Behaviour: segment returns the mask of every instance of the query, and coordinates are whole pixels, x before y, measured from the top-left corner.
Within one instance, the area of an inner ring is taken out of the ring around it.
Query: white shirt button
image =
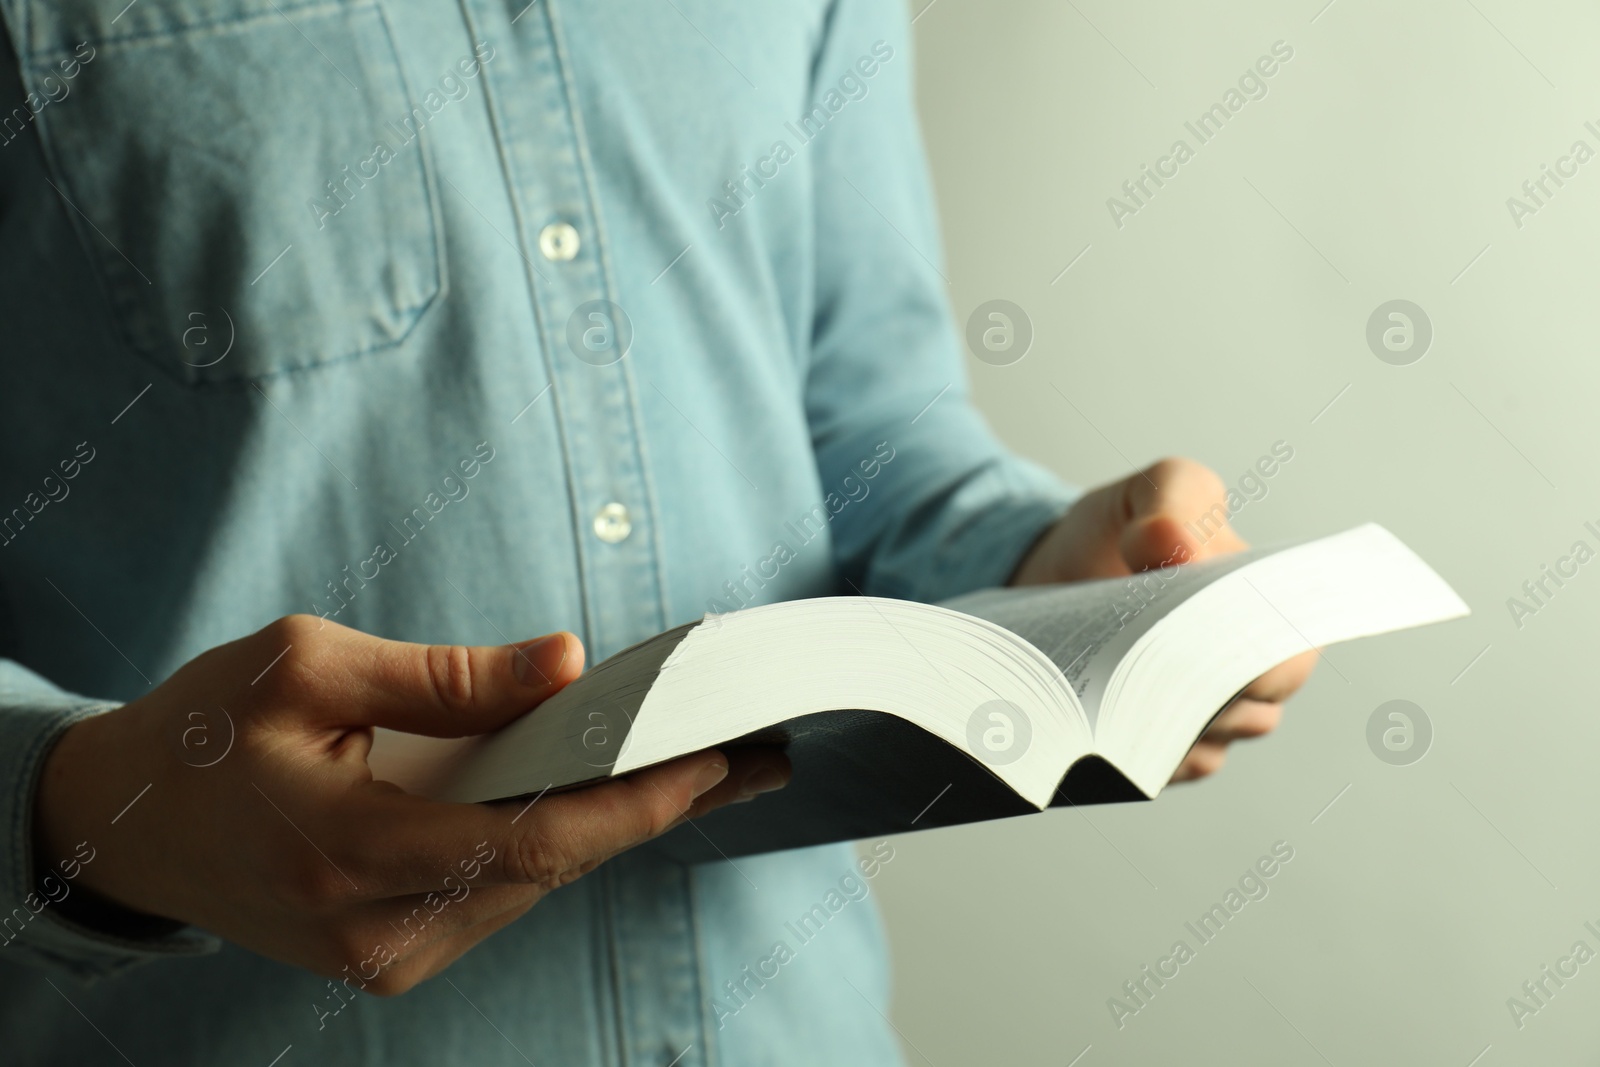
[[[622,503],[610,502],[598,510],[593,521],[593,529],[597,537],[607,543],[615,544],[627,538],[631,532],[632,526],[629,511]]]
[[[539,246],[542,253],[549,261],[569,261],[577,255],[581,243],[579,234],[576,228],[565,222],[557,222],[546,226],[539,235]]]

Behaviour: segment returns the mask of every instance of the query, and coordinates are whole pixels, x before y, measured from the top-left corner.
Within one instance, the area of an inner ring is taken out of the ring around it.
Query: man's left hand
[[[1227,488],[1215,472],[1190,460],[1168,458],[1122,480],[1095,489],[1084,495],[1029,551],[1007,584],[1015,586],[1078,581],[1124,576],[1152,568],[1185,563],[1242,550],[1248,546],[1228,524]],[[1316,652],[1306,652],[1268,671],[1248,686],[1213,722],[1174,773],[1173,783],[1210,775],[1222,766],[1230,742],[1264,735],[1276,727],[1282,715],[1282,703],[1305,683],[1316,661]]]

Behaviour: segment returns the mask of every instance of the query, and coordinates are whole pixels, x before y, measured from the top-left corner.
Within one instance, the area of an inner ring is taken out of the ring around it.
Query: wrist
[[[1043,528],[1024,553],[1005,584],[1012,587],[1046,584],[1062,580],[1058,573],[1060,569],[1059,560],[1062,550],[1060,545],[1066,520],[1062,517]]]
[[[148,923],[153,916],[147,894],[129,878],[141,850],[134,828],[121,816],[149,782],[133,783],[127,767],[138,750],[128,732],[132,718],[125,707],[81,718],[66,729],[47,752],[36,783],[32,820],[32,883],[66,916],[96,927],[131,925],[111,920],[120,913],[136,925]]]

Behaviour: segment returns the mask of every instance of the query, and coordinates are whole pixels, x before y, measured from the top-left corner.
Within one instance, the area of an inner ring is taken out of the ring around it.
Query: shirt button
[[[565,222],[558,222],[546,226],[539,235],[539,244],[541,252],[550,261],[569,261],[577,255],[580,245],[580,237],[576,228]]]
[[[607,543],[615,544],[622,541],[628,537],[632,528],[629,510],[621,503],[611,502],[599,509],[593,520],[593,529],[597,537]]]

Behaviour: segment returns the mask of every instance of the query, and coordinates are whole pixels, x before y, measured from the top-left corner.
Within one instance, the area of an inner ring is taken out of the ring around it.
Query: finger
[[[412,951],[481,924],[514,909],[524,910],[544,892],[543,888],[526,885],[483,884],[475,886],[457,871],[437,879],[429,893],[415,893],[374,902],[370,907],[374,915],[396,929]],[[698,817],[726,804],[745,801],[783,787],[791,778],[790,762],[780,749],[756,746],[734,750],[729,757],[729,772],[721,782],[695,800],[672,825]],[[562,875],[561,883],[568,884],[626,849],[621,848],[590,859]]]
[[[1204,777],[1214,773],[1222,767],[1226,759],[1227,749],[1226,745],[1201,740],[1193,746],[1171,779],[1172,783],[1179,783]]]
[[[1277,727],[1282,717],[1282,704],[1241,698],[1236,700],[1223,712],[1215,718],[1203,736],[1204,741],[1225,745],[1233,741],[1259,737],[1269,733]]]
[[[1125,561],[1132,571],[1172,565],[1239,550],[1247,546],[1228,525],[1227,489],[1215,473],[1203,465],[1187,459],[1166,458],[1123,481],[1126,517],[1118,544]]]
[[[464,947],[446,954],[453,958],[492,929],[498,929],[508,914],[522,914],[551,890],[573,883],[625,849],[619,848],[602,856],[592,857],[559,874],[546,885],[518,884],[473,884],[458,872],[438,880],[431,891],[377,900],[358,906],[350,920],[375,931],[402,958],[430,956],[441,946],[458,944]],[[764,758],[731,761],[762,781],[755,787],[766,792],[775,776],[787,780],[786,760],[775,749],[762,753]],[[703,798],[723,791],[722,803],[755,795],[732,774]],[[472,864],[477,878],[487,869],[481,864]],[[700,802],[693,803],[689,811],[699,814]],[[463,941],[459,935],[473,930],[471,938]]]
[[[793,778],[790,762],[781,749],[764,746],[752,746],[724,750],[729,759],[729,773],[722,782],[694,801],[686,813],[688,818],[698,818],[726,804],[749,801],[758,796],[784,787]]]
[[[713,749],[623,777],[565,792],[540,795],[530,802],[459,804],[434,801],[399,791],[385,782],[361,786],[343,825],[343,847],[364,874],[355,876],[366,898],[430,891],[445,866],[453,863],[478,884],[554,886],[565,872],[632,847],[665,831],[682,818],[696,801],[728,777],[729,760]],[[479,866],[462,867],[460,857],[475,857]]]
[[[544,871],[554,868],[584,871],[734,799],[781,787],[789,778],[787,758],[759,748],[741,753],[733,760],[714,750],[634,773],[607,783],[550,798],[553,802],[542,814],[542,821],[520,841],[510,875],[515,881],[520,871],[537,884]]]
[[[750,746],[732,749],[727,754],[730,769],[723,781],[692,802],[662,833],[669,832],[691,819],[697,819],[725,805],[750,801],[761,795],[783,788],[793,778],[790,762],[781,749],[768,746]],[[631,844],[574,868],[577,875],[586,874],[603,863],[628,850]]]
[[[581,674],[584,656],[581,640],[569,633],[559,632],[513,645],[490,646],[434,645],[389,641],[348,630],[334,637],[340,647],[318,653],[318,664],[339,670],[350,697],[327,711],[341,726],[379,726],[427,736],[454,737],[485,733],[512,722]]]
[[[1319,653],[1313,650],[1301,654],[1271,669],[1254,681],[1241,693],[1241,697],[1272,703],[1280,703],[1287,700],[1306,683],[1318,660]]]

